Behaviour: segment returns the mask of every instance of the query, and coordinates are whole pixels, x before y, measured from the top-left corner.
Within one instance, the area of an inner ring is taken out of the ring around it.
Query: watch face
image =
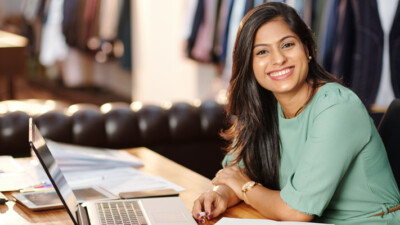
[[[246,192],[253,188],[253,187],[257,185],[257,182],[254,181],[250,181],[246,183],[242,186],[243,201],[247,204],[249,204],[248,201],[247,197]]]
[[[250,181],[246,183],[245,183],[242,188],[242,192],[247,192],[249,189],[257,184],[255,181]]]

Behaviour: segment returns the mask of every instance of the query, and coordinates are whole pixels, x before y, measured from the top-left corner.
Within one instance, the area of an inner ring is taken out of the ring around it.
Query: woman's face
[[[305,48],[300,39],[288,26],[282,18],[276,18],[266,23],[260,27],[256,33],[253,48],[253,69],[257,82],[266,89],[272,92],[276,97],[286,95],[295,95],[302,91],[307,91],[307,86],[306,79],[308,72],[308,50]]]

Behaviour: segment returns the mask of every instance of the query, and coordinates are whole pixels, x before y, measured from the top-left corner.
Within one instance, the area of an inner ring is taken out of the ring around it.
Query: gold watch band
[[[246,183],[242,186],[242,191],[243,199],[246,204],[250,204],[248,203],[247,192],[250,190],[258,184],[258,183],[254,181],[250,181]]]

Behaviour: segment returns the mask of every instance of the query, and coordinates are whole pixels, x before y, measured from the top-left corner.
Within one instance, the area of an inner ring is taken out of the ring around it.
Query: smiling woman
[[[288,102],[282,105],[289,106],[284,109],[286,117],[294,117],[311,96],[311,87],[305,82],[308,72],[308,48],[304,46],[300,39],[288,26],[282,17],[278,17],[261,26],[256,33],[253,51],[253,69],[257,82],[264,88],[272,92],[279,102]]]
[[[367,111],[359,98],[350,90],[342,85],[340,80],[327,72],[316,62],[316,49],[313,33],[291,7],[283,3],[269,2],[255,8],[246,14],[239,29],[234,50],[232,77],[230,82],[227,115],[234,119],[230,128],[223,132],[223,136],[229,143],[223,164],[224,168],[218,172],[212,181],[215,186],[214,190],[202,194],[194,203],[193,216],[202,221],[219,215],[227,209],[243,200],[269,219],[324,222],[338,225],[361,224],[400,224],[400,194],[388,161],[383,143]],[[199,213],[205,211],[205,217]]]

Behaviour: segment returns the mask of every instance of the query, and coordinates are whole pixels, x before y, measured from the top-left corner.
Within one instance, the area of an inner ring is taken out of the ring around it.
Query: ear
[[[304,45],[304,49],[306,57],[308,58],[310,55],[309,56],[309,51],[307,47],[307,46]]]
[[[305,46],[304,45],[305,54],[307,58],[308,62],[310,62],[312,58],[312,57],[309,53],[309,51],[307,47]]]

